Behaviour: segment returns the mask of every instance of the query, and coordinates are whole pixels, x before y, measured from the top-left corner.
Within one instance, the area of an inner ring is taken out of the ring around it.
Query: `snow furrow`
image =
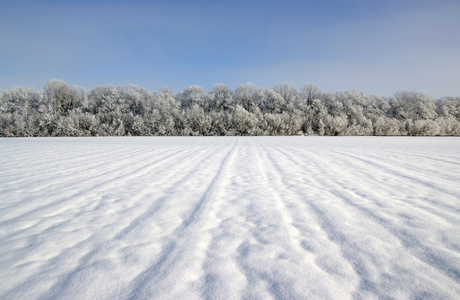
[[[312,263],[305,267],[322,270],[328,277],[320,281],[326,290],[315,298],[345,299],[352,292],[357,281],[357,277],[347,259],[343,254],[341,243],[337,243],[336,239],[330,239],[329,232],[324,226],[323,220],[315,211],[311,209],[309,204],[312,199],[316,200],[317,194],[323,187],[315,185],[310,176],[308,167],[303,170],[304,177],[296,177],[296,165],[289,165],[284,159],[282,165],[278,163],[279,155],[284,155],[283,153],[276,150],[272,147],[266,154],[267,158],[265,161],[269,162],[276,171],[275,173],[279,178],[275,180],[281,183],[279,188],[283,191],[284,201],[289,203],[291,214],[297,214],[297,227],[302,234],[302,238],[300,245],[304,250],[313,255]],[[333,281],[328,284],[327,281]]]
[[[417,299],[421,298],[456,299],[460,298],[460,171],[460,138],[406,139],[402,138],[238,137],[149,137],[151,138],[3,139],[0,147],[0,299],[359,299],[376,298]]]
[[[134,299],[140,298],[149,299],[153,297],[165,298],[174,298],[187,295],[188,282],[187,278],[182,278],[182,286],[174,286],[176,283],[175,279],[178,272],[184,272],[196,260],[203,256],[200,252],[204,252],[209,242],[209,238],[205,231],[206,227],[212,226],[208,217],[210,201],[217,199],[212,199],[212,195],[216,193],[215,189],[219,184],[221,173],[226,170],[226,165],[230,163],[235,146],[233,146],[213,169],[216,169],[215,174],[207,185],[201,198],[193,203],[182,219],[181,223],[167,238],[157,260],[136,278],[133,280],[134,284],[131,290],[133,291],[127,298]],[[195,269],[187,272],[190,276],[189,281],[196,280],[193,275],[197,275]],[[188,293],[193,292],[198,296],[200,291],[196,286],[193,291],[188,291]]]
[[[357,213],[356,219],[360,220],[359,223],[365,222],[364,228],[369,229],[363,232],[368,236],[372,237],[385,235],[385,232],[379,233],[383,229],[399,240],[400,244],[406,248],[411,256],[421,261],[420,268],[425,269],[435,268],[439,272],[447,274],[451,279],[442,276],[434,271],[429,271],[433,275],[442,278],[444,282],[450,282],[453,291],[459,292],[458,288],[454,288],[458,278],[459,263],[454,263],[458,257],[458,252],[447,251],[436,246],[437,242],[431,242],[427,236],[423,237],[417,229],[399,225],[402,214],[394,215],[390,218],[378,216],[380,205],[373,205],[375,199],[366,192],[367,188],[353,187],[358,180],[350,180],[346,185],[338,183],[337,176],[325,169],[323,165],[317,165],[317,170],[312,173],[317,174],[324,174],[324,177],[315,177],[314,179],[321,187],[321,194],[328,193],[333,197],[327,196],[329,203],[331,198],[338,200],[326,205],[321,201],[308,201],[309,205],[319,217],[320,221],[332,240],[338,240],[339,244],[344,245],[351,244],[347,248],[355,249],[357,245],[348,240],[351,231],[356,228],[350,228],[347,234],[341,230],[345,221],[335,225],[335,219],[330,219],[334,214],[341,211],[347,211],[347,217]],[[369,266],[369,263],[365,263],[356,255],[346,255],[352,259],[359,275],[367,280],[363,285],[382,298],[379,285],[368,279],[372,276],[360,266]],[[460,221],[457,215],[456,221],[451,224],[446,223],[444,219],[431,217],[432,220],[439,220],[435,227],[439,228],[455,226]],[[302,165],[303,162],[279,149],[277,149],[293,162],[293,166]],[[426,281],[425,285],[434,285],[433,290],[441,290],[435,284],[429,283],[429,279],[421,272],[421,280]],[[349,192],[349,189],[364,190],[365,197]],[[354,252],[366,253],[366,249]],[[397,266],[400,262],[391,262]],[[435,292],[432,296],[440,296]],[[386,251],[396,251],[390,248]],[[371,261],[378,261],[374,257]],[[341,209],[342,204],[347,205]],[[281,173],[287,173],[284,169]],[[331,210],[332,204],[335,210]],[[393,212],[399,212],[396,208]],[[366,170],[362,168],[358,170]]]
[[[128,172],[119,172],[122,174],[118,174],[119,170],[126,168],[127,164],[115,171],[115,177],[111,173],[113,172],[105,172],[97,176],[98,180],[102,176],[103,180],[95,184],[88,186],[84,184],[92,178],[83,180],[80,184],[86,187],[81,191],[81,187],[78,183],[76,186],[78,188],[76,192],[72,193],[73,184],[67,186],[69,190],[64,191],[68,194],[64,197],[58,197],[61,199],[37,207],[32,210],[25,212],[20,212],[20,215],[12,218],[9,221],[13,222],[17,219],[26,217],[31,214],[43,213],[46,214],[49,209],[55,210],[57,206],[68,206],[68,202],[85,196],[104,186],[111,185],[113,186],[116,182],[120,182],[129,178],[135,174],[138,177],[142,176],[148,170],[153,166],[164,160],[170,159],[181,153],[174,153],[162,157],[155,161],[147,163],[144,160],[142,165],[133,170],[130,167]],[[54,198],[58,195],[62,195],[63,191],[58,188],[56,192],[46,193],[48,197]],[[45,187],[50,191],[56,185],[51,184]],[[106,175],[112,178],[105,179]],[[54,181],[58,179],[53,177]],[[4,225],[1,221],[0,225]]]

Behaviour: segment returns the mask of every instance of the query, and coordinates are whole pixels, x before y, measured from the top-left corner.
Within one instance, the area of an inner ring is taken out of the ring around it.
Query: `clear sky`
[[[315,83],[324,92],[354,90],[391,96],[397,91],[410,90],[428,93],[435,97],[448,96],[460,96],[460,0],[406,0],[394,1],[360,0],[284,1],[264,0],[139,1],[93,0],[42,1],[0,0],[0,89],[4,90],[19,86],[42,89],[46,82],[53,78],[64,80],[71,86],[81,86],[90,89],[100,85],[118,85],[137,84],[154,92],[166,86],[177,92],[190,85],[200,85],[207,91],[216,83],[223,83],[233,90],[245,82],[253,82],[259,87],[271,88],[278,83],[289,82],[299,88],[306,83]]]

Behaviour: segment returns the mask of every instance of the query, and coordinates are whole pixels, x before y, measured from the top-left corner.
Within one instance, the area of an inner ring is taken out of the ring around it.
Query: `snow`
[[[0,139],[0,299],[358,299],[389,298],[408,299],[460,299],[460,138],[360,137],[126,137],[122,138],[35,138]]]

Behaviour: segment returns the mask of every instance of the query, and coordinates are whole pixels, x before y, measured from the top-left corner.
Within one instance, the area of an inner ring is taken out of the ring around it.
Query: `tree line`
[[[82,88],[71,87],[63,81],[54,79],[46,84],[43,90],[36,90],[19,87],[0,92],[0,137],[86,136],[203,136],[216,135],[221,136],[290,135],[321,135],[334,136],[338,135],[391,136],[460,136],[460,97],[445,97],[437,100],[424,93],[405,91],[396,93],[393,97],[386,98],[375,94],[368,96],[361,92],[351,91],[332,93],[323,93],[313,84],[306,84],[299,91],[290,83],[277,84],[273,89],[259,88],[251,83],[240,85],[234,92],[223,84],[216,84],[207,94],[200,86],[190,86],[177,93],[165,88],[153,93],[142,87],[131,85],[125,87],[115,86],[100,86],[88,91]]]

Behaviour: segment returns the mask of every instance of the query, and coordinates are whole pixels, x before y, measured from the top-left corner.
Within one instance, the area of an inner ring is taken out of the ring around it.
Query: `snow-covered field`
[[[395,298],[400,299],[460,299],[460,138],[320,137],[135,137],[129,138],[78,138],[0,139],[0,299],[345,299]]]

